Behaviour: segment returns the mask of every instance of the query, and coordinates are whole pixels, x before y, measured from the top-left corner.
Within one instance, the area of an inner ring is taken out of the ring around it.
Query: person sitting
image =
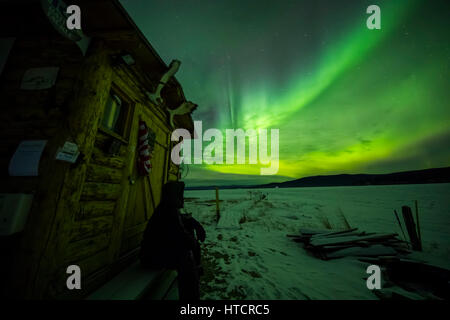
[[[183,220],[188,221],[180,216],[180,209],[184,207],[184,183],[180,181],[170,181],[163,186],[162,190],[161,201],[147,225],[141,245],[140,256],[141,263],[146,267],[176,269],[178,274],[178,278],[179,300],[200,300],[199,283],[198,264],[194,255],[199,255],[199,244],[193,233],[187,230],[183,224]],[[204,229],[197,226],[197,237],[201,240],[205,239]]]

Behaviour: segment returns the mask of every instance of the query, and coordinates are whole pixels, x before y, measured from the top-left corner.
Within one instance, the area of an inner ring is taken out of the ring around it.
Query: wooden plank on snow
[[[331,231],[329,230],[321,230],[305,229],[300,229],[301,236],[302,235],[311,235],[323,233],[328,233]]]
[[[395,256],[397,253],[397,251],[390,247],[385,246],[383,245],[378,244],[365,248],[361,247],[352,247],[339,250],[325,254],[327,259],[339,258],[347,256],[363,256],[367,257],[388,256],[390,255]]]
[[[358,235],[362,233],[356,230],[359,230],[356,228],[351,229],[342,231],[327,233],[312,235],[310,240],[315,239],[329,237],[336,237],[352,235]]]
[[[392,238],[396,236],[398,234],[374,234],[376,235],[362,236],[356,236],[340,237],[336,237],[316,239],[315,240],[311,239],[310,245],[314,246],[337,245],[351,243],[357,243],[363,241],[367,241],[382,240]]]

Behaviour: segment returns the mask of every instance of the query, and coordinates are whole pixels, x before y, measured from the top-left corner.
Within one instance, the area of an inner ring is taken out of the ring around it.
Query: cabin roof
[[[70,3],[79,5],[81,9],[81,20],[83,33],[91,37],[105,39],[109,46],[115,49],[122,49],[128,51],[133,57],[146,75],[148,89],[154,89],[161,77],[168,67],[123,7],[118,0],[70,0]],[[46,18],[44,14],[40,15],[35,13],[41,11],[39,0],[4,0],[0,5],[0,16],[2,28],[0,36],[4,37],[25,34],[47,34],[51,32],[56,32]],[[182,102],[186,100],[180,84],[174,76],[161,92],[168,108],[173,109],[177,108]],[[176,126],[185,128],[192,132],[193,125],[191,114],[175,117]],[[70,4],[67,0],[64,3]]]

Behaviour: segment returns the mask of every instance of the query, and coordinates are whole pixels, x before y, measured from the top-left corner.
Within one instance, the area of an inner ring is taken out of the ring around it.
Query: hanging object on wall
[[[170,123],[173,129],[175,129],[175,125],[173,121],[175,115],[182,115],[190,113],[194,111],[198,106],[198,105],[193,103],[189,101],[185,101],[177,108],[172,110],[167,108],[170,118]]]
[[[54,86],[59,71],[59,67],[43,67],[39,68],[31,68],[27,70],[22,78],[21,84],[20,88],[24,90],[37,90],[48,89]]]
[[[158,105],[162,104],[163,102],[161,95],[161,92],[164,87],[170,79],[172,77],[173,77],[178,70],[181,64],[181,62],[177,60],[172,60],[172,61],[169,66],[169,70],[163,75],[159,82],[155,92],[153,93],[146,92],[147,95],[150,100],[154,103]]]
[[[60,0],[41,0],[41,5],[44,12],[52,25],[60,34],[69,39],[75,42],[80,49],[84,56],[90,43],[91,38],[85,36],[81,29],[69,29],[67,26],[67,20],[70,16],[67,12],[67,5],[64,1]]]
[[[144,121],[140,120],[139,123],[139,128],[138,137],[139,135],[138,148],[139,155],[138,160],[138,171],[140,175],[148,175],[151,171],[152,166],[151,162],[152,154],[154,149],[154,145],[156,140],[156,135],[153,131],[149,129]]]
[[[67,162],[72,163],[72,164],[76,162],[80,153],[79,149],[77,144],[67,141],[66,141],[63,146],[63,147],[58,148],[55,159],[58,160]]]
[[[20,143],[10,161],[8,171],[10,176],[38,176],[39,163],[44,149],[47,142],[47,140],[25,140]]]

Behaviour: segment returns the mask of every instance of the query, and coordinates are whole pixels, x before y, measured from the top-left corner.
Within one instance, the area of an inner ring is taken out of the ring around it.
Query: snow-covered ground
[[[351,257],[324,261],[310,255],[298,244],[288,238],[286,234],[299,234],[299,228],[324,229],[324,223],[329,223],[333,229],[345,229],[343,214],[351,226],[367,232],[401,233],[393,212],[395,208],[400,215],[402,205],[410,205],[414,209],[414,200],[418,201],[421,232],[424,250],[420,257],[450,268],[450,184],[429,184],[421,185],[366,186],[362,187],[283,188],[254,190],[244,189],[220,190],[220,203],[221,221],[216,224],[215,201],[215,190],[185,191],[185,209],[204,225],[208,237],[203,245],[205,272],[202,282],[202,299],[376,299],[375,295],[366,287],[366,269],[368,264]],[[267,194],[266,199],[260,199],[262,193]]]

